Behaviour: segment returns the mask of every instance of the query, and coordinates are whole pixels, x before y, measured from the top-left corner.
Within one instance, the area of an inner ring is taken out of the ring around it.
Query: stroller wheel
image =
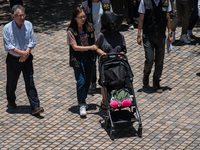
[[[139,127],[138,130],[137,135],[138,133],[138,137],[142,138],[142,127]]]

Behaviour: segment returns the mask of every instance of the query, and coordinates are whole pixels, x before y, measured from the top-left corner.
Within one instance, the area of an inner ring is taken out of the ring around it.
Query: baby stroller
[[[132,84],[133,80],[133,74],[129,65],[127,56],[124,54],[120,54],[121,58],[120,56],[119,58],[119,53],[107,53],[107,56],[103,55],[102,54],[99,58],[99,72],[100,76],[99,83],[103,87],[106,99],[107,109],[106,116],[105,114],[104,120],[103,118],[106,127],[110,127],[110,137],[113,141],[114,140],[116,127],[123,127],[132,125],[134,122],[138,122],[138,126],[137,135],[142,138],[142,124],[135,97],[133,86]],[[120,88],[127,88],[130,94],[131,105],[128,107],[117,106],[116,108],[111,108],[110,104],[112,97],[111,92],[113,89],[117,89]]]

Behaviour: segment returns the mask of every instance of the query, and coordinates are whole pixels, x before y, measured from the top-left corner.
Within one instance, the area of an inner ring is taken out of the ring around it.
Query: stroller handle
[[[127,60],[128,60],[127,56],[125,54],[121,53],[107,53],[99,56],[99,60],[98,60],[100,64],[101,58],[102,60],[104,56],[108,56],[110,58],[114,58],[119,56],[117,55],[121,55]]]

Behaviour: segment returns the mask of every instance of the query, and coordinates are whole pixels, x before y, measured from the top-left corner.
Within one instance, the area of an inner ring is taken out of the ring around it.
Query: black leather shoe
[[[198,76],[200,76],[200,72],[195,74]]]
[[[163,91],[163,89],[162,88],[158,89],[154,88],[154,91],[158,93],[162,93]]]
[[[163,90],[160,85],[159,81],[153,81],[153,87],[154,91],[158,93],[162,93],[163,91]]]

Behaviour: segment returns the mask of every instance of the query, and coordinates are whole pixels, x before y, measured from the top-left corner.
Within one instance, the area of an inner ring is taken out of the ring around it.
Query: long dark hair
[[[84,8],[81,6],[76,6],[78,7],[74,8],[73,13],[72,11],[71,21],[69,26],[68,29],[71,28],[73,29],[75,35],[77,36],[78,34],[78,28],[77,21],[75,19],[79,13],[80,14],[82,12],[84,12],[86,15]],[[86,18],[84,25],[83,23],[83,31],[86,33],[90,32],[91,27],[90,26]]]

